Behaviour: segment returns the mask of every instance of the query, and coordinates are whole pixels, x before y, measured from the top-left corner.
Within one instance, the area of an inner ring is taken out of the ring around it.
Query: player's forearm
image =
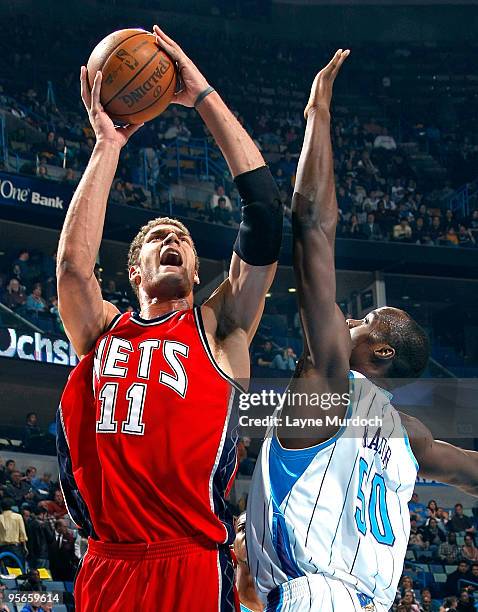
[[[120,148],[117,144],[106,142],[97,142],[87,167],[71,201],[60,236],[57,258],[57,270],[58,276],[64,273],[72,272],[82,276],[88,276],[92,274],[101,241],[108,197],[119,160]]]
[[[265,165],[264,159],[252,139],[223,101],[217,92],[212,92],[198,105],[198,112],[213,136],[225,159],[233,177]]]
[[[330,135],[330,113],[326,107],[314,107],[309,110],[303,145],[299,160],[296,178],[292,207],[296,223],[321,228],[330,240],[334,240],[338,211],[335,190],[334,167],[332,147]]]

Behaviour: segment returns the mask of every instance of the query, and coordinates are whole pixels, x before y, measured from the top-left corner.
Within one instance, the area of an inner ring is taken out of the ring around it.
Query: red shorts
[[[136,609],[152,609],[165,612],[239,612],[239,605],[234,583],[234,572],[229,549],[225,546],[216,546],[199,538],[182,538],[159,543],[119,544],[99,542],[89,538],[88,547],[75,581],[75,612],[113,612]]]

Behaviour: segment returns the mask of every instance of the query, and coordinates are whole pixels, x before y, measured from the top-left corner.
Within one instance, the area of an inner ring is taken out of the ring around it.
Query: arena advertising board
[[[38,332],[26,332],[10,327],[0,327],[0,357],[40,362],[56,365],[70,366],[74,366],[78,363],[78,359],[70,342],[62,338],[57,338]]]
[[[44,209],[57,210],[61,211],[66,210],[73,194],[73,188],[67,185],[51,181],[38,179],[34,177],[29,177],[16,175],[0,172],[0,204],[10,206],[42,207]]]

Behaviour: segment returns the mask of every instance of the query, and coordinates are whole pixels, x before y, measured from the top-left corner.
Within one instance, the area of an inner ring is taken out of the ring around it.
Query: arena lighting
[[[294,293],[296,292],[296,288],[290,287],[288,290],[289,293]]]
[[[60,338],[52,339],[36,331],[33,335],[27,334],[19,334],[18,330],[11,328],[4,328],[6,337],[2,333],[0,341],[0,357],[12,358],[68,366],[74,366],[79,362],[71,344],[66,340]]]
[[[267,293],[265,296],[266,298],[270,298],[272,294],[271,293]]]

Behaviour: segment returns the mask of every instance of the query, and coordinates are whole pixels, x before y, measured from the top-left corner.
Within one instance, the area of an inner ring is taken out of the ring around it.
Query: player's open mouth
[[[163,250],[160,256],[160,264],[167,266],[181,266],[183,262],[181,253],[173,248],[167,248]]]

